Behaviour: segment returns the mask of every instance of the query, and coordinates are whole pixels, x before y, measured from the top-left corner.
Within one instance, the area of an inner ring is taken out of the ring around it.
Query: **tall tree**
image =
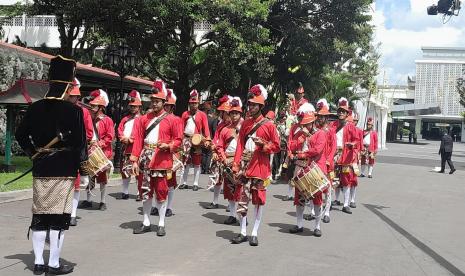
[[[152,0],[140,1],[128,0],[113,4],[115,17],[111,26],[105,24],[101,26],[107,33],[120,38],[127,43],[136,51],[141,64],[138,68],[139,73],[149,78],[161,78],[173,87],[178,96],[177,113],[186,109],[189,91],[193,88],[200,90],[211,89],[229,89],[240,87],[246,71],[249,76],[262,77],[272,71],[268,64],[268,55],[274,51],[268,40],[269,31],[262,26],[267,17],[270,1],[250,0],[224,1],[198,0],[168,0],[164,1]],[[203,37],[196,37],[195,27],[202,27]]]

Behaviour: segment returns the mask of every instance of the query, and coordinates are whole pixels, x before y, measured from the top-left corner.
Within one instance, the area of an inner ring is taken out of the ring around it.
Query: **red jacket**
[[[94,131],[93,123],[92,118],[90,112],[87,108],[83,107],[81,107],[83,112],[83,117],[86,135],[86,139],[88,142],[92,140]]]
[[[356,126],[356,130],[358,134],[359,145],[358,143],[357,150],[360,152],[363,148],[363,143],[364,131],[361,129],[357,127]]]
[[[308,102],[308,100],[302,97],[299,101],[295,100],[296,99],[292,100],[291,105],[291,114],[294,115],[296,114],[298,110],[303,104]]]
[[[125,125],[132,120],[136,121],[134,120],[141,115],[137,114],[135,116],[131,115],[128,115],[123,118],[120,123],[118,127],[118,137],[120,140],[125,137],[124,136]],[[126,144],[125,145],[125,154],[131,154],[133,145],[134,144],[130,142]],[[132,130],[129,138],[132,140],[134,139],[132,135]]]
[[[326,133],[326,143],[325,152],[327,168],[327,172],[331,172],[334,171],[334,156],[336,152],[337,148],[336,141],[336,137],[334,131],[329,125],[321,129]]]
[[[159,124],[158,143],[166,143],[170,145],[169,150],[163,151],[157,148],[154,150],[154,154],[148,167],[153,170],[168,170],[173,168],[173,155],[179,148],[182,142],[182,135],[183,130],[178,117],[171,114],[163,119]],[[157,116],[152,112],[139,117],[135,121],[132,133],[134,140],[132,151],[130,159],[137,162],[144,147],[145,131],[149,127],[152,120]],[[155,132],[155,129],[151,130]]]
[[[112,143],[114,136],[115,132],[114,131],[114,124],[111,118],[105,115],[102,116],[97,118],[95,123],[97,130],[99,140],[98,143],[99,146],[105,154],[110,160],[113,155],[112,148]]]
[[[298,159],[308,159],[308,165],[313,161],[322,169],[325,174],[327,172],[326,163],[326,157],[325,153],[326,145],[326,133],[322,130],[319,129],[315,132],[309,137],[306,137],[303,131],[297,130],[299,126],[296,123],[291,129],[290,140],[289,138],[290,149],[293,154],[297,156]],[[308,149],[303,152],[303,146],[306,139]]]
[[[337,163],[340,165],[348,165],[352,164],[356,162],[358,149],[357,151],[359,140],[359,135],[357,132],[356,128],[353,123],[347,122],[343,128],[343,143],[342,154]],[[330,126],[335,134],[336,135],[339,124],[339,120],[333,122]]]
[[[369,130],[370,140],[370,144],[368,148],[369,153],[370,152],[374,152],[376,153],[378,149],[378,136],[376,131],[372,130],[370,132]],[[365,135],[367,135],[367,133],[369,132],[365,131]]]
[[[236,135],[236,127],[229,124],[228,126],[223,127],[219,135],[218,136],[217,145],[216,149],[219,157],[220,157],[220,160],[225,160],[227,156],[226,155],[226,150],[232,141],[233,140],[232,136]],[[238,139],[238,137],[235,138]],[[236,148],[237,150],[237,145]]]
[[[256,146],[255,150],[252,155],[251,159],[245,172],[245,176],[249,178],[257,178],[263,180],[267,179],[271,175],[270,160],[270,154],[276,153],[280,151],[280,140],[275,125],[270,121],[259,127],[255,133],[255,136],[265,141],[264,146]],[[246,119],[243,123],[240,130],[238,140],[236,152],[234,158],[234,167],[240,167],[241,162],[246,143],[245,139],[247,134],[252,130],[253,126],[264,118],[261,114],[257,119],[251,118]]]
[[[224,120],[219,123],[215,132],[212,140],[213,148],[214,149],[215,149],[219,141],[218,142],[219,138],[221,132],[225,127],[229,125],[229,122],[225,122]]]
[[[208,120],[207,115],[203,112],[199,110],[197,110],[194,121],[195,123],[195,134],[202,134],[208,141],[211,137],[208,124]],[[185,111],[182,115],[181,120],[182,118],[183,126],[183,133],[185,129],[187,124],[187,121],[191,115],[190,111]]]

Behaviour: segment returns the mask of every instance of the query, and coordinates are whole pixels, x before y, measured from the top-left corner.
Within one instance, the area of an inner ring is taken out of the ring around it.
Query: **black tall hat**
[[[45,97],[48,98],[55,98],[62,99],[64,95],[67,90],[69,85],[72,85],[75,77],[76,61],[74,60],[65,58],[59,55],[51,59],[49,71],[49,90]]]

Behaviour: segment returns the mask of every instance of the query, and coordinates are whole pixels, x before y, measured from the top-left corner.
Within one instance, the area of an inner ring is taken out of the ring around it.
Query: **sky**
[[[381,43],[380,48],[381,57],[379,67],[378,83],[383,84],[383,79],[386,84],[394,85],[407,83],[407,76],[415,76],[415,60],[421,58],[422,54],[421,49],[422,46],[452,46],[465,47],[465,3],[462,1],[463,8],[459,16],[455,16],[447,23],[443,25],[442,16],[428,16],[425,9],[432,4],[437,2],[437,0],[376,0],[373,18],[373,23],[375,26],[375,43]]]

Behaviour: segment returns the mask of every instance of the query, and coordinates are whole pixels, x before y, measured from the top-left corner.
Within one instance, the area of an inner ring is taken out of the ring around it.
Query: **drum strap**
[[[253,126],[253,127],[245,137],[244,141],[246,142],[258,129],[261,126],[266,123],[270,121],[270,120],[266,118],[264,119],[263,119],[259,122]]]
[[[159,117],[146,129],[145,133],[144,138],[148,136],[153,129],[166,117],[169,115],[166,111],[164,114],[163,114]]]

